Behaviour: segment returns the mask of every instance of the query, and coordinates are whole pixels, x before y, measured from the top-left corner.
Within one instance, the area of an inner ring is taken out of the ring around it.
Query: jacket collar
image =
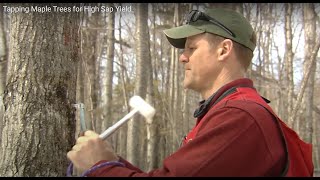
[[[253,82],[251,79],[245,78],[240,78],[242,79],[238,79],[226,84],[220,88],[206,100],[203,100],[199,102],[199,107],[195,110],[194,115],[195,118],[200,118],[204,116],[213,105],[217,103],[234,90],[235,90],[235,87],[243,86],[248,87],[254,88],[253,86]]]

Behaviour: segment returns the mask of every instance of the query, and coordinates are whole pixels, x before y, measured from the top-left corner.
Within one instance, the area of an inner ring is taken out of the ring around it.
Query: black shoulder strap
[[[229,89],[224,93],[215,101],[213,105],[217,103],[225,97],[235,92],[237,91],[235,90],[239,87],[244,87],[251,88],[255,89],[253,87],[245,85],[237,85],[239,86],[235,86]],[[267,99],[262,96],[260,96],[266,103],[270,103],[270,100]]]

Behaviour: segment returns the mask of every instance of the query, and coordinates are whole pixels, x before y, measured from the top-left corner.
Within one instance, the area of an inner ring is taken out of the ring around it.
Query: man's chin
[[[199,90],[195,84],[188,83],[184,82],[183,86],[185,90],[186,89],[191,90],[197,92],[199,92]]]
[[[184,89],[191,89],[192,90],[193,89],[191,85],[191,84],[183,82],[185,83],[183,85]]]
[[[189,87],[187,83],[185,81],[183,85],[184,89],[189,89]]]

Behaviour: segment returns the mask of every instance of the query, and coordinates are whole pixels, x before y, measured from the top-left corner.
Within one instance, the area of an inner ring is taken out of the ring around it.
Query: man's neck
[[[217,78],[212,87],[212,88],[205,90],[201,92],[200,93],[202,97],[204,100],[208,99],[211,95],[218,91],[221,87],[235,80],[242,78],[244,78],[244,75],[241,73],[236,73],[232,74],[228,73],[225,74],[221,73],[221,75]]]

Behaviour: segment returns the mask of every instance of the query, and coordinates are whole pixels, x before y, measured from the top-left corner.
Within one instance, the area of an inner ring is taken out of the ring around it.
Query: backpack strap
[[[273,117],[276,122],[277,125],[279,130],[280,130],[281,134],[282,140],[285,146],[286,159],[286,163],[285,167],[280,176],[282,177],[286,176],[287,172],[288,172],[289,164],[289,158],[288,145],[285,138],[285,133],[284,135],[283,129],[280,123],[280,119],[278,117],[272,110],[261,104],[257,102],[253,101],[251,101],[261,106],[269,112]],[[264,99],[265,101],[265,98]]]
[[[310,176],[312,177],[314,172],[314,168],[312,160],[312,144],[307,143],[300,139],[296,132],[289,127],[274,113],[270,107],[264,105],[257,102],[254,103],[256,103],[263,107],[273,116],[276,121],[279,128],[281,130],[282,136],[283,141],[285,145],[286,159],[286,163],[284,171],[281,174],[281,176],[306,176],[306,177]]]

